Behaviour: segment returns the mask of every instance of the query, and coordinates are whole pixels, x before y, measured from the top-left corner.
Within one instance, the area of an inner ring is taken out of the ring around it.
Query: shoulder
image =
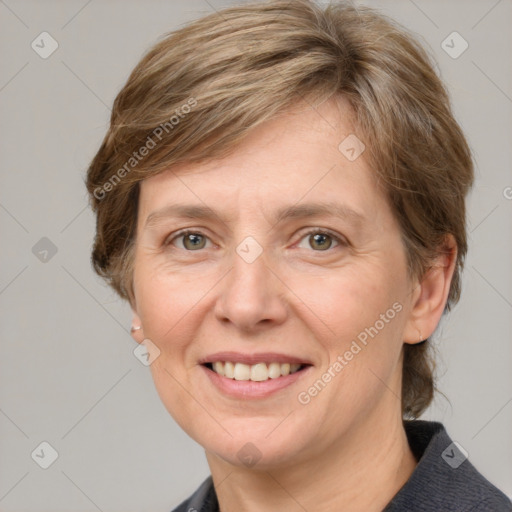
[[[172,512],[219,512],[218,504],[211,475],[209,476],[193,494],[187,499],[182,502],[182,503],[172,510]]]
[[[500,512],[512,512],[512,502],[480,473],[469,461],[463,449],[449,437],[443,425],[436,422],[412,421],[404,423],[410,446],[418,461],[418,465],[409,479],[385,509],[385,512],[422,511],[426,512],[431,511],[460,512],[464,511],[481,512],[487,511]]]

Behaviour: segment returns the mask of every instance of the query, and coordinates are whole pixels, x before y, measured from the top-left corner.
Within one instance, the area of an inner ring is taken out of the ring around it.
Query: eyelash
[[[310,235],[316,234],[320,234],[327,235],[334,240],[337,244],[334,248],[330,248],[323,251],[312,251],[315,252],[328,252],[332,249],[342,246],[349,246],[348,242],[343,238],[336,235],[328,229],[312,228],[304,233],[299,240],[299,242],[305,238]],[[184,230],[177,232],[169,241],[169,237],[164,243],[165,246],[171,245],[176,240],[184,237],[191,234],[203,236],[204,237],[211,241],[208,236],[199,230],[185,229]],[[186,249],[182,249],[188,252],[200,252],[198,251],[190,251]]]

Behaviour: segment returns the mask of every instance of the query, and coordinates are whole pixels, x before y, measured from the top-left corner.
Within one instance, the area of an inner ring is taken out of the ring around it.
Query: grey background
[[[3,54],[0,69],[1,166],[0,207],[1,258],[0,263],[0,511],[105,511],[167,511],[190,494],[209,473],[201,447],[190,441],[167,413],[155,392],[149,370],[132,355],[136,345],[129,335],[130,311],[93,273],[88,259],[95,226],[83,186],[84,172],[106,131],[112,101],[143,52],[164,33],[233,2],[192,0],[182,1],[38,1],[0,0],[0,38]],[[455,111],[476,156],[477,182],[470,200],[470,248],[461,303],[441,324],[438,337],[440,388],[450,401],[440,396],[424,417],[442,421],[482,473],[512,498],[512,300],[511,269],[512,197],[511,152],[511,0],[451,1],[364,1],[378,7],[424,38],[435,56],[452,95]],[[39,467],[30,456],[43,440],[55,447],[60,457],[46,470]],[[60,43],[56,52],[44,60],[31,47],[31,42],[45,30]],[[457,59],[450,58],[440,43],[455,30],[469,43],[469,48]],[[58,250],[43,261],[44,237],[48,237]]]

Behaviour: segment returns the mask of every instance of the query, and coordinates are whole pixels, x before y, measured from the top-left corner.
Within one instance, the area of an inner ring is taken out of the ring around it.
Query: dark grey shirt
[[[482,476],[466,458],[463,451],[451,440],[441,423],[416,420],[404,422],[409,444],[418,464],[409,479],[388,504],[382,512],[512,512],[512,503],[505,495]],[[210,475],[192,496],[171,512],[220,512],[217,497]]]

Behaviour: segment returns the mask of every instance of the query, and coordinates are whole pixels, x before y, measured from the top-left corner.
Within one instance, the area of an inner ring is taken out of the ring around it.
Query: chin
[[[232,425],[228,428],[229,434],[224,431],[220,434],[220,428],[204,430],[204,425],[210,426],[211,422],[202,421],[202,427],[197,424],[191,428],[189,424],[184,427],[188,434],[209,453],[236,467],[258,470],[269,470],[295,464],[303,457],[307,459],[318,444],[318,436],[311,430],[311,424],[307,425],[294,424],[284,425],[290,419],[284,416],[261,419],[247,418],[243,419],[239,417],[229,421],[222,421],[223,425]]]
[[[302,447],[288,438],[288,441],[278,437],[276,440],[260,440],[250,441],[237,437],[225,443],[201,443],[207,452],[216,456],[233,466],[241,468],[248,468],[257,471],[266,471],[296,463],[300,457]]]

